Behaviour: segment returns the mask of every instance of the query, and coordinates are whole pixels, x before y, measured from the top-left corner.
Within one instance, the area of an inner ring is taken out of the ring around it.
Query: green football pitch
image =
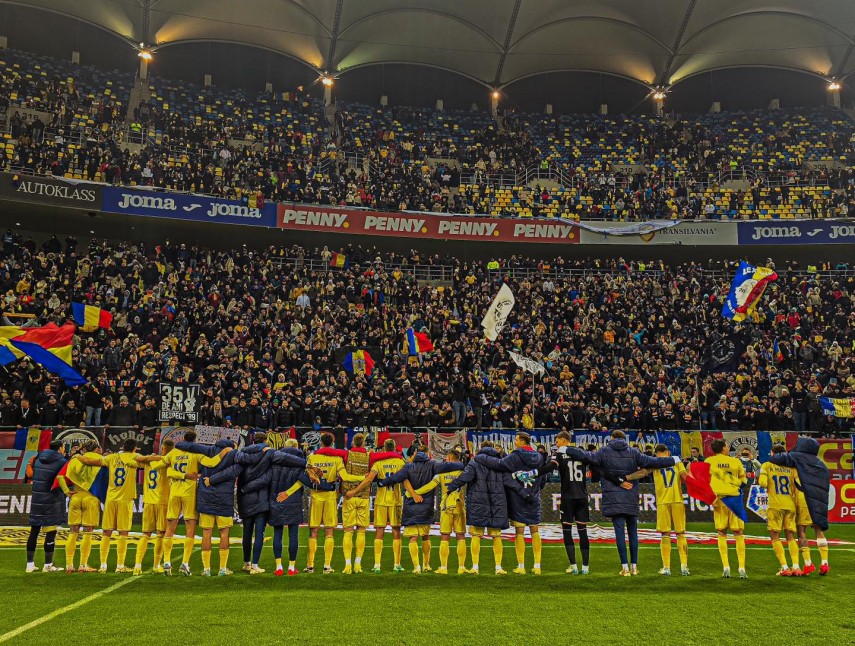
[[[773,576],[778,567],[770,546],[748,546],[748,580],[723,579],[716,546],[689,546],[690,577],[680,577],[676,547],[671,555],[676,576],[661,577],[659,545],[641,545],[638,577],[621,578],[614,544],[592,545],[590,576],[565,575],[567,560],[562,544],[544,544],[543,574],[494,576],[491,542],[482,542],[481,575],[410,574],[406,543],[402,557],[407,573],[392,574],[391,538],[387,535],[382,574],[273,576],[270,542],[266,543],[260,564],[269,571],[260,577],[241,573],[241,548],[232,545],[230,567],[237,571],[229,578],[202,578],[200,554],[192,556],[193,576],[90,574],[24,574],[25,554],[21,547],[0,548],[0,580],[2,599],[0,642],[39,644],[71,641],[84,644],[266,644],[275,642],[317,644],[626,644],[649,643],[684,644],[855,644],[855,620],[851,615],[855,545],[831,547],[829,576],[784,579]],[[855,543],[855,526],[834,526],[828,537]],[[515,566],[513,544],[505,542],[504,565],[508,572]],[[342,569],[341,532],[336,532],[335,570]],[[304,567],[306,535],[302,535],[297,567]],[[364,560],[369,567],[374,562],[370,533]],[[765,535],[764,525],[748,525],[748,535]],[[456,555],[453,544],[449,570],[456,573]],[[693,525],[690,530],[710,531],[709,525]],[[180,541],[176,541],[174,560],[180,560]],[[435,547],[431,564],[436,567],[440,558]],[[735,554],[731,545],[731,566],[736,570]],[[97,544],[89,563],[97,562]],[[315,565],[323,564],[321,548]],[[43,562],[40,546],[35,562]],[[814,547],[812,557],[818,565],[818,552]],[[132,545],[127,563],[134,561]],[[57,562],[64,563],[60,547]]]

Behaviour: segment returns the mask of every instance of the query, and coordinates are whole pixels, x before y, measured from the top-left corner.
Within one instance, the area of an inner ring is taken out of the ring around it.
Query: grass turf
[[[43,643],[72,637],[78,643],[146,644],[177,641],[187,644],[288,643],[483,644],[603,644],[659,641],[671,644],[743,644],[748,634],[752,643],[855,644],[855,622],[847,610],[855,558],[855,547],[831,547],[831,573],[826,577],[780,579],[773,575],[778,567],[770,546],[749,546],[747,561],[749,580],[723,579],[716,546],[689,546],[690,578],[679,577],[679,559],[673,545],[671,578],[656,575],[661,565],[658,545],[641,546],[638,578],[617,577],[618,563],[614,545],[592,545],[590,576],[566,575],[567,559],[562,544],[544,544],[543,575],[495,577],[491,541],[482,541],[481,576],[412,575],[406,542],[401,556],[408,573],[392,574],[391,536],[387,534],[382,575],[368,573],[373,561],[373,539],[369,533],[364,561],[365,574],[342,576],[341,532],[336,532],[335,574],[322,576],[323,549],[319,546],[315,574],[279,578],[272,576],[273,560],[268,540],[260,562],[268,574],[253,577],[237,571],[242,565],[240,548],[232,545],[230,567],[237,572],[229,578],[201,578],[198,552],[192,558],[194,577],[183,577],[103,575],[25,574],[23,548],[0,549],[0,581],[3,585],[3,610],[0,614],[0,642],[8,632],[98,593],[96,597],[11,639],[10,643]],[[855,526],[833,526],[828,536],[855,542]],[[513,545],[506,542],[503,565],[509,572],[515,565]],[[306,535],[302,535],[297,567],[304,567]],[[749,524],[746,534],[765,535],[765,526]],[[457,563],[453,539],[449,570],[456,573]],[[182,546],[177,540],[172,559],[179,562]],[[440,560],[436,546],[431,559],[434,569]],[[736,555],[731,545],[731,567],[736,572]],[[134,546],[129,547],[128,564],[133,562]],[[98,561],[96,543],[90,563]],[[709,531],[708,524],[688,528]],[[531,551],[527,548],[527,567],[531,567]],[[61,547],[56,562],[64,563]],[[111,569],[115,558],[115,545],[111,551]],[[818,565],[816,548],[811,554]]]

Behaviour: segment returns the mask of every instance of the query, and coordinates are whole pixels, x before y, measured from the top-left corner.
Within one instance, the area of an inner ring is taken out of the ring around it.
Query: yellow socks
[[[432,546],[430,540],[422,540],[423,566],[425,568],[430,568],[431,550]]]
[[[325,568],[330,568],[334,550],[334,538],[331,536],[325,538],[324,543],[324,558],[325,562],[324,564]]]
[[[111,537],[107,535],[103,535],[101,539],[99,549],[100,563],[102,567],[106,566],[108,559],[111,541]]]
[[[723,567],[727,569],[730,567],[729,562],[727,536],[718,535],[717,538],[718,549]]]
[[[154,562],[153,567],[158,568],[163,560],[164,542],[165,538],[159,535],[155,538],[154,549]]]
[[[66,567],[74,567],[74,558],[76,550],[79,533],[77,532],[70,532],[65,547],[65,557]]]
[[[80,566],[88,566],[88,562],[91,552],[93,539],[93,535],[90,531],[83,534],[81,542]]]
[[[514,541],[515,548],[515,552],[519,569],[520,568],[524,568],[525,556],[525,543],[524,536],[520,534],[517,534]]]
[[[775,555],[779,563],[782,568],[787,568],[787,563],[784,549],[780,538],[779,538],[772,541],[772,548]]]
[[[393,554],[396,567],[401,565],[402,543],[402,539],[398,538],[399,539],[393,539],[392,543],[393,547]]]
[[[470,540],[470,551],[473,567],[476,571],[479,567],[480,557],[481,535],[473,535]]]
[[[366,532],[364,529],[356,530],[355,545],[355,562],[360,563],[365,550],[366,544]]]
[[[219,548],[219,569],[222,570],[227,568],[229,556],[229,548]]]
[[[184,541],[183,557],[182,564],[189,564],[190,559],[195,545],[195,536],[191,535],[185,538]]]
[[[126,559],[127,554],[128,540],[128,536],[124,536],[120,535],[118,539],[117,546],[117,567],[124,567]]]
[[[440,562],[440,566],[445,569],[447,569],[450,552],[450,548],[449,541],[443,540],[440,544],[439,550]]]
[[[503,548],[502,539],[499,537],[495,537],[493,540],[493,546],[494,558],[497,571],[502,568]]]
[[[464,568],[466,559],[466,544],[465,539],[458,539],[457,542],[456,549],[458,561],[458,568]]]
[[[735,537],[736,550],[738,562],[738,567],[741,571],[745,569],[746,559],[746,548],[745,539],[744,535],[739,535]]]
[[[342,547],[346,566],[351,564],[353,547],[353,531],[345,531],[344,534]],[[325,543],[325,550],[326,548],[326,541]]]
[[[278,570],[282,569],[282,559],[280,558],[275,558],[275,569]]]
[[[809,546],[805,546],[800,548],[802,559],[805,565],[811,565],[811,561],[810,548]]]
[[[787,541],[787,545],[790,556],[792,562],[792,566],[794,569],[799,568],[799,550],[798,545],[796,540],[792,539]]]
[[[542,540],[539,531],[535,531],[531,537],[532,546],[534,558],[534,568],[538,569],[540,568],[542,553]]]
[[[164,537],[163,540],[163,554],[162,552],[163,563],[171,563],[171,559],[174,539],[173,537]]]
[[[411,541],[408,543],[408,547],[414,569],[420,569],[419,554],[419,546],[417,541]]]
[[[677,534],[677,544],[678,552],[681,564],[682,567],[686,567],[688,559],[688,545],[687,540],[684,534]]]
[[[308,544],[307,565],[309,568],[313,568],[318,544],[318,539],[310,537],[308,540]]]
[[[829,552],[827,539],[823,538],[818,538],[816,542],[820,555],[822,564],[827,564],[828,560]]]
[[[670,569],[671,559],[671,540],[669,535],[662,535],[660,542],[660,550],[663,568]]]
[[[201,553],[203,568],[205,570],[210,570],[211,560],[211,550],[205,550],[203,549]]]
[[[381,567],[381,561],[382,557],[383,545],[384,541],[381,539],[374,539],[374,564],[375,568]]]
[[[135,567],[141,567],[146,554],[150,538],[144,534],[139,541],[137,545],[135,556]],[[155,566],[157,565],[155,562]]]

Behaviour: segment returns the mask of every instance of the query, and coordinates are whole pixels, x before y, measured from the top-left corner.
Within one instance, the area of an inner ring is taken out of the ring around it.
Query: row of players
[[[541,492],[547,472],[558,470],[561,486],[561,520],[570,573],[589,573],[587,474],[603,483],[603,513],[614,522],[622,576],[637,575],[637,530],[638,498],[635,480],[648,473],[653,475],[657,501],[657,531],[661,532],[662,575],[670,575],[671,533],[675,532],[682,575],[689,575],[683,483],[689,475],[678,457],[672,457],[664,445],[658,445],[652,458],[628,446],[623,432],[616,430],[607,446],[598,451],[582,451],[572,446],[570,434],[558,433],[556,451],[546,460],[532,448],[529,434],[517,433],[514,451],[502,458],[488,441],[465,467],[458,449],[449,450],[443,461],[431,460],[424,446],[405,461],[390,439],[379,453],[365,450],[363,434],[355,435],[349,452],[333,448],[333,436],[323,435],[321,448],[306,457],[292,439],[279,451],[267,446],[264,433],[255,433],[254,444],[237,451],[229,440],[212,446],[195,443],[196,435],[189,431],[178,445],[164,440],[160,455],[140,456],[132,439],[119,452],[104,456],[92,440],[67,463],[58,445],[36,456],[27,571],[36,571],[34,556],[39,532],[45,530],[46,571],[60,571],[53,563],[55,527],[66,522],[64,493],[69,499],[67,521],[71,531],[66,545],[66,572],[75,572],[74,557],[80,544],[78,572],[93,572],[89,560],[101,508],[99,499],[89,492],[102,467],[108,469],[108,486],[101,525],[100,572],[106,572],[113,534],[118,532],[116,573],[130,572],[125,565],[139,469],[144,470],[142,538],[137,546],[133,574],[141,575],[148,545],[154,539],[154,573],[172,574],[173,540],[181,517],[186,527],[180,572],[189,577],[197,522],[202,531],[202,575],[210,577],[214,528],[219,532],[219,576],[229,575],[228,562],[235,493],[244,527],[243,542],[244,570],[252,574],[265,573],[259,565],[266,525],[272,526],[276,576],[286,574],[282,559],[284,528],[288,526],[288,575],[296,575],[298,527],[304,521],[302,488],[309,492],[309,544],[305,572],[313,573],[320,531],[323,527],[324,573],[331,573],[339,492],[342,496],[344,573],[361,572],[368,528],[371,485],[376,484],[374,511],[374,572],[380,573],[385,530],[391,526],[395,571],[401,571],[402,536],[406,538],[415,574],[431,570],[430,528],[435,509],[435,489],[440,488],[440,565],[435,572],[447,575],[452,533],[456,538],[458,573],[479,574],[481,537],[492,538],[496,574],[504,574],[501,529],[515,527],[516,573],[525,574],[526,527],[531,539],[534,574],[541,574]],[[759,483],[769,491],[768,524],[781,575],[808,574],[814,570],[804,529],[813,525],[822,560],[820,574],[828,572],[828,549],[821,524],[812,519],[800,484],[797,461],[780,446],[774,446],[772,460],[763,465]],[[716,439],[710,459],[711,486],[716,495],[714,516],[725,577],[730,577],[727,532],[734,533],[740,578],[746,578],[744,524],[720,499],[738,494],[747,477],[740,460],[729,456],[725,442]],[[788,566],[780,536],[782,531],[786,536],[793,567]],[[577,565],[573,525],[579,537],[581,571]],[[471,566],[466,568],[468,525]],[[805,567],[799,568],[800,547]]]

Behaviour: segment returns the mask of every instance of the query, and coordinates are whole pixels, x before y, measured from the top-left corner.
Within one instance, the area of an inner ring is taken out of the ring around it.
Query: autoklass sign
[[[199,421],[199,400],[200,386],[196,384],[185,384],[159,383],[160,404],[159,411],[159,422],[177,421],[194,424]]]
[[[82,208],[95,211],[100,210],[102,205],[102,187],[95,183],[72,181],[61,178],[47,177],[19,174],[4,173],[0,179],[0,198],[59,206]]]

